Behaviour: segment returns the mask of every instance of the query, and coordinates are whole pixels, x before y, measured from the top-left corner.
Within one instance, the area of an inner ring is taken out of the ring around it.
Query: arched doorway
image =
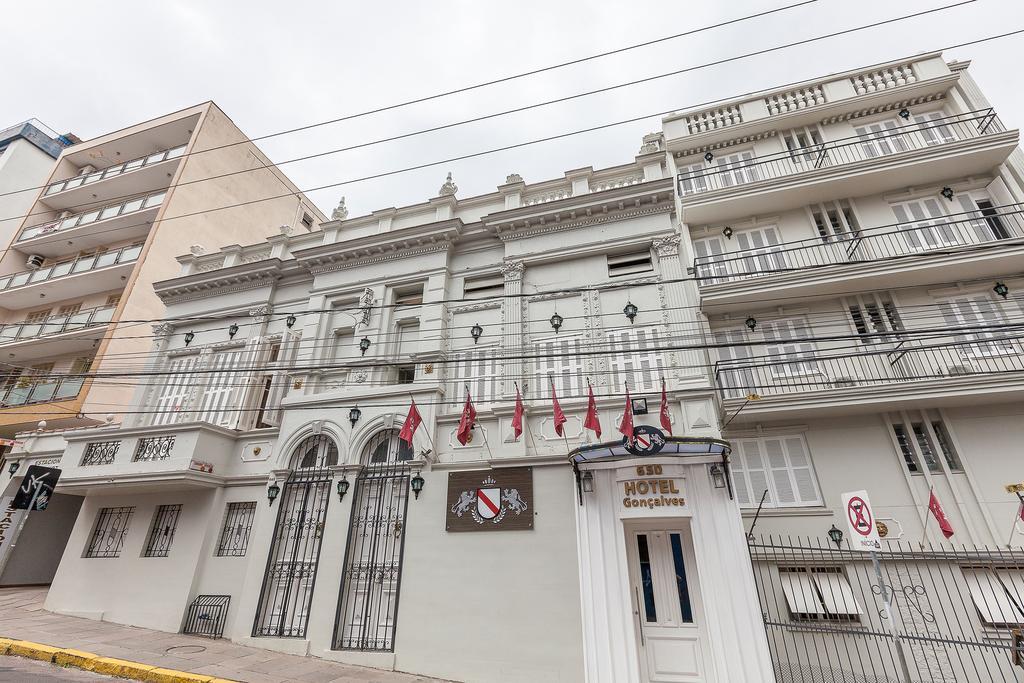
[[[379,432],[372,437],[363,454],[363,467],[356,481],[335,630],[334,649],[373,651],[393,651],[398,604],[410,476],[409,463],[414,455],[412,448],[398,437],[398,430],[391,429]]]
[[[338,449],[333,440],[325,435],[313,435],[304,439],[296,446],[290,462],[291,472],[281,492],[277,518],[253,629],[253,636],[289,637],[302,638],[306,636],[309,613],[317,571],[332,480],[330,466],[338,464]]]

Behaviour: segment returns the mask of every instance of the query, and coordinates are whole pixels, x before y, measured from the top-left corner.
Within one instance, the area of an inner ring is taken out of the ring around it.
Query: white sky
[[[0,99],[0,127],[35,116],[62,133],[69,130],[86,139],[212,98],[244,131],[254,137],[583,56],[792,3],[797,0],[711,2],[639,0],[629,2],[424,2],[190,1],[93,3],[70,0],[35,4],[33,24],[18,16],[5,32],[0,54],[8,65]],[[450,130],[282,167],[304,189],[654,112],[663,111],[909,55],[1024,27],[1024,1],[977,0],[971,4],[884,27]],[[275,162],[687,67],[957,1],[953,0],[819,0],[813,4],[763,18],[498,86],[260,143]],[[513,171],[533,183],[585,165],[599,168],[632,160],[643,134],[660,128],[658,118],[548,143],[310,194],[327,214],[344,194],[353,216],[433,197],[450,169],[463,197],[491,191]],[[946,52],[946,58],[973,59],[972,73],[1008,127],[1024,125],[1024,99],[1019,76],[1024,50],[1024,35]]]

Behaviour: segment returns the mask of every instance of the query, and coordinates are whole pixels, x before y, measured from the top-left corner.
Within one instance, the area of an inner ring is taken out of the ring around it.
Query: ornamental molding
[[[225,278],[176,287],[172,290],[164,290],[157,294],[165,304],[174,304],[193,300],[213,297],[228,293],[256,289],[272,284],[280,277],[279,273],[274,272],[249,274],[233,278]]]
[[[448,309],[450,315],[488,310],[498,309],[502,307],[502,300],[493,300],[459,306],[453,306]]]
[[[669,213],[674,209],[671,201],[661,201],[655,197],[657,203],[632,209],[597,215],[588,215],[587,217],[566,222],[557,219],[553,222],[548,222],[542,217],[537,225],[531,225],[529,221],[525,221],[523,227],[516,227],[515,222],[504,228],[497,226],[493,227],[495,234],[503,241],[512,241],[556,232],[576,230],[606,223],[627,220],[652,215]],[[584,211],[590,213],[590,208]],[[572,214],[579,213],[572,210]],[[636,203],[641,203],[637,198]]]
[[[525,297],[527,301],[531,303],[545,301],[569,298],[586,295],[586,290],[580,291],[563,291],[538,294]]]
[[[174,325],[168,322],[163,322],[151,325],[153,337],[157,340],[163,340],[172,335],[175,329]]]
[[[292,252],[298,263],[314,275],[437,252],[449,249],[464,227],[461,219],[454,218],[442,221],[309,248]]]
[[[506,261],[501,266],[500,271],[503,276],[505,281],[512,281],[521,280],[525,271],[526,266],[524,261]]]
[[[273,306],[268,303],[267,304],[263,304],[253,307],[248,310],[248,316],[255,318],[260,318],[264,321],[268,320],[273,312]]]
[[[662,238],[653,240],[653,247],[659,257],[674,256],[678,256],[681,239],[681,235],[675,234]]]
[[[945,98],[945,93],[933,93],[918,97],[892,102],[885,103],[874,107],[865,108],[825,118],[820,121],[822,125],[855,119],[905,108],[917,105],[941,100]]]
[[[697,155],[712,150],[728,148],[746,144],[760,140],[775,137],[778,132],[774,130],[750,134],[686,149],[674,152],[674,157],[679,158]]]
[[[318,259],[314,261],[304,261],[310,274],[316,275],[339,271],[361,266],[385,262],[393,260],[408,258],[448,250],[452,245],[452,241],[446,240],[418,248],[396,249],[389,253],[383,253],[358,257],[343,257],[337,260],[331,259]]]

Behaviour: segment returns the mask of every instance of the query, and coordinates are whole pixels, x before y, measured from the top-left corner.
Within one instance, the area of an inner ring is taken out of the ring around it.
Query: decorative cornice
[[[502,302],[499,300],[492,300],[457,306],[453,306],[448,309],[450,314],[455,314],[471,312],[476,312],[485,310],[498,309],[502,307]]]
[[[585,212],[587,217],[568,221],[557,219],[553,223],[542,219],[535,226],[526,221],[522,228],[517,226],[515,221],[505,226],[494,226],[493,231],[503,241],[517,240],[555,232],[569,231],[606,223],[671,212],[674,208],[670,193],[664,196],[656,196],[653,202],[644,205],[638,198],[633,204],[633,208],[599,213],[592,213],[588,208]],[[573,210],[572,214],[580,213]]]
[[[902,109],[924,103],[927,103],[944,99],[945,93],[939,92],[894,102],[885,103],[874,107],[870,107],[848,112],[825,118],[820,121],[822,125],[835,123],[841,121],[845,121],[890,111]]]
[[[776,130],[769,130],[737,137],[726,140],[714,142],[678,151],[674,153],[675,158],[679,158],[696,155],[700,154],[707,151],[737,146],[768,138],[774,137],[778,134]]]
[[[255,318],[262,318],[265,320],[271,316],[273,312],[273,306],[268,303],[267,304],[263,304],[253,307],[248,310],[248,316]]]
[[[281,277],[280,262],[277,258],[255,264],[246,264],[207,273],[198,274],[156,283],[153,288],[164,304],[172,304],[197,298],[206,298],[226,293],[259,288],[271,284]]]
[[[292,252],[297,261],[313,275],[346,269],[358,266],[417,256],[448,249],[463,230],[464,225],[460,218],[446,220],[309,248]]]

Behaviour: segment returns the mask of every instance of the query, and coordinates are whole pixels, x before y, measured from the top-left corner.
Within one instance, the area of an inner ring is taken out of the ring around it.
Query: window
[[[143,557],[167,557],[173,540],[182,506],[178,504],[173,505],[161,505],[157,507],[143,554]]]
[[[824,243],[848,240],[860,234],[860,227],[852,208],[846,200],[828,202],[807,207],[809,213],[819,236]]]
[[[381,431],[374,435],[366,446],[364,457],[367,465],[380,465],[411,460],[415,456],[412,447],[405,441],[398,438],[400,430],[395,429]]]
[[[816,168],[826,160],[819,147],[823,142],[821,134],[817,127],[804,127],[781,132],[781,136],[792,160],[802,167]]]
[[[651,391],[660,388],[660,379],[663,374],[663,357],[657,349],[659,340],[657,330],[653,328],[631,328],[607,333],[608,345],[612,353],[608,358],[610,379],[614,392],[623,391],[624,382],[628,382],[631,391]]]
[[[919,115],[915,115],[913,119],[918,125],[916,127],[928,146],[954,141],[958,139],[948,124],[947,118],[944,111],[940,110]]]
[[[302,225],[308,229],[306,230],[311,230],[313,227],[313,218],[307,213],[303,213],[301,220]]]
[[[52,309],[46,309],[34,311],[26,315],[24,322],[27,323],[37,323],[45,321],[51,313]]]
[[[338,449],[333,440],[324,435],[312,435],[307,437],[294,448],[292,459],[292,466],[302,469],[315,468],[324,468],[338,464]]]
[[[404,360],[414,358],[419,349],[419,323],[401,323],[397,326],[396,341],[397,357]],[[405,363],[396,367],[396,381],[400,384],[410,384],[414,382],[416,375],[416,363]]]
[[[702,163],[696,163],[679,167],[679,174],[680,178],[679,182],[681,194],[688,194],[702,192],[708,190],[708,175],[711,171],[707,165]]]
[[[88,373],[92,364],[93,358],[91,357],[80,357],[73,360],[68,373],[73,376],[76,375],[80,375]]]
[[[240,557],[245,556],[256,507],[256,502],[234,502],[228,504],[222,529],[215,554],[219,557]]]
[[[757,507],[764,492],[768,492],[764,500],[764,507],[787,507],[816,506],[822,504],[808,449],[802,435],[734,440],[735,448],[730,463],[737,499],[741,507]]]
[[[907,151],[909,148],[900,122],[895,119],[859,126],[854,129],[861,142],[861,147],[865,157],[872,158]]]
[[[463,299],[478,299],[500,297],[504,295],[504,280],[502,274],[495,274],[470,278],[468,277],[464,280],[463,287]]]
[[[911,442],[907,427],[903,422],[892,425],[901,454],[909,472],[916,473],[923,471],[914,449],[915,442],[926,466],[930,472],[937,472],[942,470],[938,457],[941,455],[950,471],[961,471],[962,467],[958,456],[952,446],[952,441],[942,420],[934,420],[930,421],[935,436],[935,444],[923,421],[910,424],[910,430],[913,434],[913,443]]]
[[[726,187],[760,181],[760,172],[756,162],[756,158],[753,152],[749,150],[728,155],[719,156],[714,159],[717,166],[722,185]]]
[[[234,426],[242,415],[238,409],[244,398],[248,385],[248,377],[243,370],[252,370],[251,351],[256,348],[255,342],[243,346],[213,352],[206,365],[206,372],[197,379],[204,384],[197,419],[209,423],[230,428]]]
[[[734,239],[741,252],[733,262],[738,274],[748,275],[771,274],[776,271],[785,270],[787,266],[786,255],[782,251],[779,235],[775,225],[756,228],[735,232]]]
[[[958,455],[952,445],[952,440],[943,422],[940,420],[931,422],[931,423],[939,448],[950,470],[955,471],[959,471],[963,469]]]
[[[134,507],[113,507],[109,508],[101,508],[86,551],[84,557],[89,558],[115,558],[120,556],[124,541],[134,509]]]
[[[152,421],[153,425],[171,424],[177,421],[180,412],[186,410],[188,400],[192,392],[194,378],[191,372],[194,368],[198,358],[196,354],[170,359],[164,368],[165,373],[154,380],[159,392],[155,401]]]
[[[815,621],[828,620],[857,622],[863,612],[842,569],[838,567],[804,567],[779,567],[780,579],[791,618],[798,621]]]
[[[940,301],[938,305],[946,326],[952,330],[966,329],[953,335],[957,341],[970,342],[960,347],[960,352],[969,357],[991,355],[1016,352],[1014,339],[1007,331],[993,328],[1007,324],[1007,319],[1000,303],[986,292],[973,295],[963,296]]]
[[[478,406],[499,399],[498,390],[501,373],[500,372],[499,347],[492,344],[458,352],[449,366],[451,377],[450,395],[459,403],[452,410],[461,410],[466,390],[464,385],[468,385],[474,404]]]
[[[938,198],[928,197],[922,199],[892,204],[892,209],[900,224],[898,227],[911,250],[918,251],[957,245],[964,242],[955,229],[956,224],[950,220]]]
[[[631,253],[607,256],[607,265],[609,277],[617,277],[642,273],[654,272],[650,248],[640,251]]]
[[[395,298],[394,302],[396,307],[418,306],[423,303],[423,285],[416,288],[399,290],[395,292]]]
[[[69,316],[78,313],[81,309],[81,302],[77,303],[69,304],[59,307],[57,315],[60,316]]]
[[[558,395],[563,398],[584,396],[586,391],[586,383],[584,359],[582,355],[584,350],[582,337],[568,335],[538,341],[535,346],[537,359],[535,363],[536,377],[532,388],[534,395],[546,396],[550,394],[550,387],[553,380]]]
[[[1021,625],[1024,621],[1024,572],[1015,568],[965,568],[963,572],[972,600],[979,616],[986,626],[1001,627]]]
[[[886,334],[903,332],[903,327],[894,304],[888,296],[879,296],[872,298],[857,296],[854,302],[846,302],[852,324],[860,337],[860,341],[865,344],[889,341],[899,336],[898,334]]]
[[[759,329],[764,340],[768,342],[765,346],[766,359],[770,364],[770,370],[775,377],[804,376],[818,374],[818,367],[815,358],[817,352],[813,342],[803,341],[811,337],[810,330],[807,320],[802,317],[761,322]],[[807,384],[807,390],[812,390],[814,386]]]
[[[702,279],[697,284],[714,284],[719,278],[723,278],[731,274],[730,271],[739,269],[731,255],[726,254],[725,243],[721,236],[711,236],[692,240],[695,256],[695,268],[697,276]]]
[[[994,239],[1007,239],[1012,236],[1003,221],[999,216],[999,210],[994,206],[993,202],[987,199],[977,199],[975,201],[977,208],[984,217],[985,223]]]
[[[110,307],[117,306],[120,302],[121,298],[121,294],[113,294],[107,296],[105,304],[106,307]]]

